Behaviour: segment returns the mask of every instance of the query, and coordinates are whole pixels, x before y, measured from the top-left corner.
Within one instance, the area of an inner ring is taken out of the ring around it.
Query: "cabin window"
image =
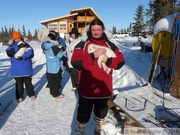
[[[60,24],[60,30],[66,30],[66,24]]]
[[[49,30],[57,30],[57,24],[49,24]]]

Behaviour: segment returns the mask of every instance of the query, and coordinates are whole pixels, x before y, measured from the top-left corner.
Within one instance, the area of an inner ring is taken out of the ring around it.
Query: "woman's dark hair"
[[[57,33],[53,30],[50,30],[49,33],[55,33],[53,34]]]
[[[101,25],[103,29],[105,29],[104,24],[100,19],[96,18],[90,23],[89,29],[91,30],[91,26],[96,25]]]
[[[92,20],[89,26],[89,30],[87,32],[88,39],[89,38],[93,37],[92,36],[91,30],[91,26],[96,25],[101,25],[103,30],[104,29],[105,29],[104,23],[99,19],[98,18],[94,18],[96,19]],[[102,33],[104,34],[102,35],[103,37],[107,38],[106,34]]]

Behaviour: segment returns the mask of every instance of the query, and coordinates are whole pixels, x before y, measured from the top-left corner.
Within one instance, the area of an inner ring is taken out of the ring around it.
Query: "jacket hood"
[[[58,41],[50,39],[51,38],[47,37],[45,38],[44,38],[42,42],[48,42],[52,43],[56,45],[60,45],[58,42]]]

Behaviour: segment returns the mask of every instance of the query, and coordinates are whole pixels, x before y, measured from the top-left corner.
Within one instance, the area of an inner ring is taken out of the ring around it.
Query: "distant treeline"
[[[27,37],[29,41],[33,40],[37,40],[37,32],[39,32],[35,29],[34,33],[32,34],[30,30],[29,29],[26,34],[26,30],[24,24],[21,31],[21,29],[15,30],[14,27],[7,28],[6,26],[2,27],[0,33],[0,43],[7,44],[10,38],[12,38],[12,35],[13,31],[17,31],[20,32],[23,37]]]

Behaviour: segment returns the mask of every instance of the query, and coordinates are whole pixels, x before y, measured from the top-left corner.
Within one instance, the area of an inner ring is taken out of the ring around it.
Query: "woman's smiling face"
[[[104,31],[101,25],[92,25],[91,28],[92,37],[95,38],[101,38],[102,36],[103,31]]]

